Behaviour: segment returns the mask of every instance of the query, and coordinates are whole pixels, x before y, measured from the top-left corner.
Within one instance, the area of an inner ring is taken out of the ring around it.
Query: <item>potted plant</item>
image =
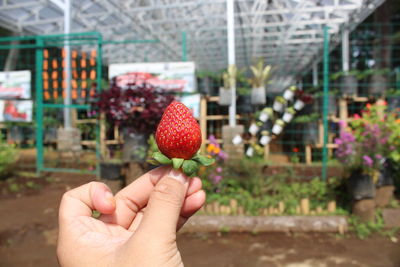
[[[258,120],[264,123],[268,121],[270,118],[271,120],[273,116],[273,112],[272,108],[267,107],[267,108],[262,109],[258,116]]]
[[[167,94],[163,91],[144,83],[139,85],[133,84],[129,84],[126,89],[119,88],[114,81],[109,90],[104,90],[98,95],[98,99],[93,103],[93,107],[99,112],[104,113],[107,120],[111,125],[115,125],[119,127],[123,134],[124,143],[122,151],[122,160],[126,162],[132,161],[145,163],[148,145],[147,141],[150,134],[154,133],[163,113],[164,109],[171,103],[174,98],[171,94]]]
[[[265,86],[269,77],[270,77],[271,71],[271,66],[268,65],[264,67],[264,64],[263,59],[260,59],[256,65],[252,66],[250,66],[250,68],[253,74],[253,76],[249,81],[252,86],[251,96],[251,100],[253,104],[260,105],[262,105],[266,103],[266,97]]]
[[[270,136],[268,131],[265,130],[261,132],[261,137],[259,141],[261,145],[262,144],[264,146],[270,143],[271,139],[271,136]]]
[[[386,112],[387,107],[385,102],[379,102],[375,105],[367,104],[366,108],[361,115],[355,115],[352,121],[347,125],[342,121],[339,138],[335,138],[335,142],[338,146],[336,153],[337,158],[343,163],[350,174],[349,185],[353,198],[357,200],[376,197],[375,188],[379,183],[378,182],[384,175],[385,180],[390,180],[390,172],[387,172],[390,162],[396,163],[400,162],[400,127],[400,123],[394,113]],[[390,185],[393,182],[385,182]]]
[[[222,77],[223,82],[223,86],[219,88],[219,105],[227,106],[231,105],[232,99],[232,92],[231,90],[236,84],[237,69],[235,65],[230,65],[227,70],[227,71],[223,72]]]
[[[290,107],[286,109],[283,115],[282,120],[286,123],[287,123],[291,122],[296,112],[296,110],[292,107]]]
[[[341,93],[345,95],[357,95],[358,89],[358,79],[359,71],[357,70],[352,70],[350,71],[342,71],[334,73],[331,77],[332,81],[338,81],[339,83],[340,84],[336,84],[340,89]]]
[[[280,113],[283,112],[285,106],[287,102],[282,96],[277,96],[274,101],[273,104],[273,110]]]
[[[319,136],[319,130],[318,126],[319,114],[317,113],[310,113],[312,114],[300,115],[302,116],[297,116],[293,119],[292,123],[295,123],[302,124],[303,128],[302,132],[303,136],[303,142],[306,144],[313,144],[317,143]]]
[[[305,106],[307,104],[311,104],[313,101],[314,100],[312,96],[308,94],[307,94],[302,90],[297,90],[295,94],[296,94],[296,100],[293,106],[296,111],[298,111],[302,110]]]
[[[276,135],[279,135],[282,131],[285,124],[285,122],[283,120],[279,119],[277,119],[274,124],[272,128],[272,133]]]
[[[295,93],[297,89],[297,87],[296,86],[292,86],[290,87],[284,91],[283,97],[288,101],[292,101],[295,95]]]
[[[337,91],[330,91],[328,94],[328,104],[329,102],[328,109],[328,115],[331,116],[335,116],[337,115],[338,107],[336,99]],[[318,99],[317,104],[318,106],[317,111],[322,114],[323,114],[323,106],[324,96],[323,92],[319,92],[314,95],[314,97]]]
[[[120,159],[111,159],[107,160],[102,160],[100,163],[100,178],[104,180],[120,180],[122,172],[121,171],[123,163]]]
[[[371,75],[369,86],[369,94],[372,95],[377,95],[381,96],[383,94],[388,90],[389,78],[390,70],[388,69],[373,69]]]
[[[388,110],[393,111],[397,110],[395,109],[400,109],[400,90],[392,89],[390,90],[389,90],[386,96],[388,103]]]
[[[246,87],[241,87],[237,89],[238,94],[237,109],[238,113],[242,114],[247,113],[253,113],[253,108],[251,98],[251,92],[250,88]]]

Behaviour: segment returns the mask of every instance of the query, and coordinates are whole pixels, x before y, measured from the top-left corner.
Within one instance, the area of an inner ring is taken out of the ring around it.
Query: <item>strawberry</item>
[[[214,163],[214,159],[202,155],[198,152],[201,145],[201,131],[199,125],[188,108],[183,104],[174,100],[166,109],[157,128],[155,136],[156,142],[160,152],[155,152],[153,155],[153,159],[157,162],[163,164],[172,164],[175,169],[181,169],[188,176],[195,174],[199,167],[199,165],[208,166]]]
[[[174,100],[166,109],[157,128],[155,137],[159,150],[165,155],[170,158],[182,158],[187,160],[192,158],[194,154],[198,151],[201,145],[201,133],[199,125],[189,109],[183,104]]]

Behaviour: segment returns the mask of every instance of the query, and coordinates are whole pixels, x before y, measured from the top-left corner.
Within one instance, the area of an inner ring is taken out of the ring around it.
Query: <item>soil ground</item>
[[[198,234],[179,234],[178,239],[178,244],[186,266],[197,267],[203,266],[232,267],[246,266],[250,267],[267,266],[400,266],[400,245],[391,241],[386,237],[377,235],[361,241],[353,235],[341,236],[329,234],[295,233],[290,234],[280,233],[254,234],[224,233]],[[41,178],[37,178],[22,173],[11,181],[0,181],[0,213],[2,217],[0,221],[0,267],[29,266],[38,266],[43,267],[58,266],[55,253],[57,234],[57,215],[60,198],[65,191],[94,179],[93,176],[73,174],[48,174]],[[10,184],[18,184],[12,187],[10,191]]]

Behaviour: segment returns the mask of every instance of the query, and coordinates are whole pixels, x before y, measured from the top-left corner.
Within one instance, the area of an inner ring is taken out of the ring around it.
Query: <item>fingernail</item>
[[[167,176],[168,176],[181,182],[184,184],[188,182],[187,177],[181,172],[173,168],[172,168]]]
[[[107,201],[114,206],[115,206],[115,200],[113,194],[109,191],[105,191],[104,196]]]

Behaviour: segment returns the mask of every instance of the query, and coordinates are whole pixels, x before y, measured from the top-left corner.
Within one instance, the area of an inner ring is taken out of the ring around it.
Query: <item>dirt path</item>
[[[344,238],[326,234],[256,234],[229,234],[183,234],[178,236],[178,242],[186,266],[194,267],[207,266],[226,267],[247,266],[251,267],[264,266],[400,266],[400,244],[391,242],[388,238],[378,236],[362,241],[354,237]],[[0,213],[2,218],[0,222],[0,266],[4,267],[25,266],[23,267],[36,266],[44,267],[57,266],[55,248],[57,233],[57,213],[59,201],[63,193],[69,188],[91,181],[94,177],[84,175],[54,174],[55,181],[41,188],[34,194],[25,195],[21,194],[7,198],[0,199]]]

